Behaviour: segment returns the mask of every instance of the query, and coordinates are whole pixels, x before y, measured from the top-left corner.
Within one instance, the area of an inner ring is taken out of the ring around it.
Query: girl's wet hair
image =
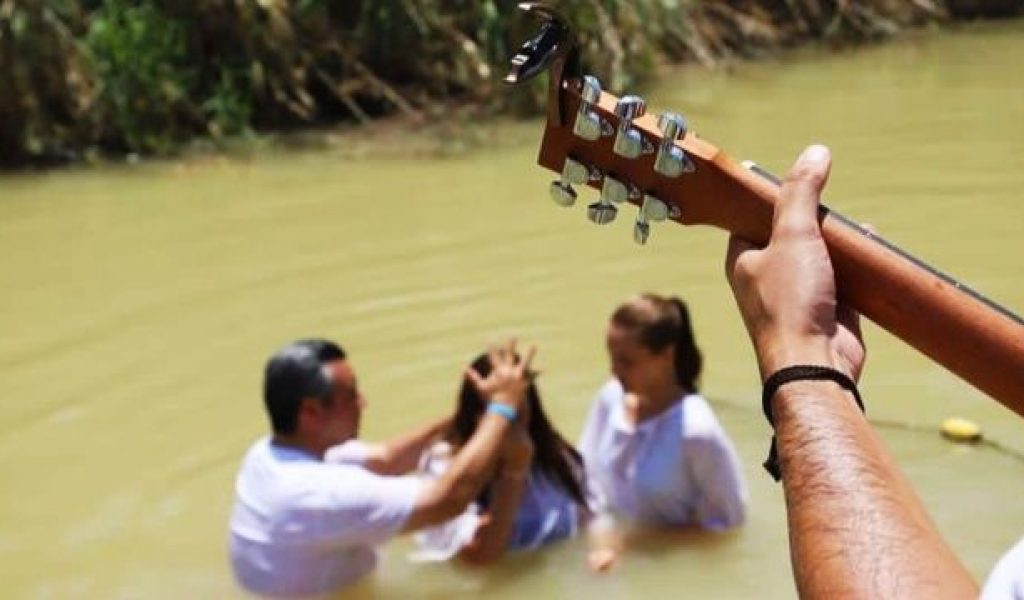
[[[688,309],[685,303],[678,297],[665,297],[650,293],[644,293],[622,304],[616,309],[611,318],[612,323],[622,329],[631,333],[639,344],[653,352],[660,352],[672,345],[675,349],[675,369],[677,382],[685,389],[692,392],[698,391],[698,382],[702,367],[702,355],[695,341]]]
[[[582,457],[576,449],[562,437],[552,425],[542,407],[537,387],[532,381],[527,390],[529,421],[528,432],[534,446],[533,467],[538,468],[554,483],[564,489],[566,493],[582,506],[586,506],[583,482],[584,473]],[[464,377],[459,392],[456,414],[451,426],[444,434],[444,439],[456,447],[461,447],[470,439],[486,409],[487,401],[482,398],[468,379]],[[484,378],[490,373],[492,367],[488,356],[482,353],[472,363],[472,368]],[[486,506],[489,493],[485,490],[481,498]]]

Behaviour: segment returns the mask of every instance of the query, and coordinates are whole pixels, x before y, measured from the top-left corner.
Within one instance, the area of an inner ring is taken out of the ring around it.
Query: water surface
[[[0,181],[0,368],[7,398],[0,409],[0,571],[9,598],[219,598],[240,596],[227,569],[225,532],[235,471],[243,451],[266,427],[259,400],[261,366],[268,353],[292,338],[317,334],[340,339],[349,350],[371,404],[364,421],[366,438],[378,439],[450,410],[461,366],[488,342],[513,333],[539,344],[543,391],[550,414],[571,439],[578,435],[590,398],[607,374],[602,338],[605,317],[619,301],[642,289],[679,294],[690,302],[707,365],[703,385],[741,453],[751,493],[750,523],[739,532],[717,538],[655,534],[637,540],[618,571],[600,578],[585,571],[583,542],[565,543],[484,572],[408,563],[408,541],[390,544],[380,571],[358,589],[363,596],[532,598],[735,597],[793,597],[781,491],[759,469],[769,436],[758,407],[759,385],[747,339],[722,274],[723,234],[704,228],[659,227],[647,248],[633,245],[628,217],[602,229],[588,224],[581,208],[562,210],[547,200],[548,174],[533,166],[540,123],[504,125],[494,143],[460,159],[356,158],[349,139],[332,151],[7,176]],[[672,71],[647,95],[651,107],[682,110],[701,134],[735,154],[781,172],[807,142],[827,142],[836,155],[828,202],[845,215],[871,223],[895,243],[1021,314],[1024,309],[1024,211],[1020,197],[1024,184],[1024,25],[1012,23],[948,33],[924,34],[885,46],[837,55],[807,54],[718,73]],[[919,432],[883,427],[882,434],[955,550],[978,579],[1024,530],[1024,462],[986,447],[952,447],[933,431],[944,417],[961,414],[980,423],[990,438],[1024,452],[1024,422],[879,329],[868,327],[869,361],[862,387],[872,419],[917,425]]]

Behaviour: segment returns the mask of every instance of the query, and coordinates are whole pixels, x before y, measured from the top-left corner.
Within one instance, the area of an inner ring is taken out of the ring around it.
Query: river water
[[[585,570],[585,544],[575,541],[509,560],[488,571],[409,563],[407,539],[390,544],[377,574],[353,592],[366,597],[620,598],[678,596],[729,598],[793,597],[781,490],[759,468],[770,434],[758,407],[759,385],[749,345],[721,271],[725,235],[706,228],[657,227],[646,248],[632,244],[630,218],[600,229],[587,223],[582,208],[559,209],[546,198],[549,175],[533,164],[542,124],[534,121],[483,127],[480,148],[452,158],[422,158],[401,152],[402,145],[450,144],[390,133],[394,153],[348,135],[326,150],[5,176],[0,183],[0,368],[6,399],[0,406],[0,577],[8,598],[240,598],[226,563],[226,530],[235,471],[243,451],[266,427],[259,396],[262,363],[268,353],[292,338],[316,334],[341,339],[351,355],[371,405],[364,417],[365,438],[380,439],[451,409],[461,366],[487,343],[513,333],[538,344],[545,406],[567,437],[576,438],[592,395],[607,375],[602,336],[605,319],[616,304],[639,290],[679,294],[689,301],[707,364],[702,386],[737,445],[750,487],[750,522],[737,533],[714,537],[654,534],[638,538],[615,573],[596,577]],[[807,142],[824,142],[835,150],[829,204],[1016,312],[1024,312],[1024,204],[1024,69],[1024,22],[915,35],[880,47],[827,55],[808,53],[719,72],[670,71],[647,96],[650,107],[683,111],[696,131],[736,155],[781,172]],[[870,415],[957,554],[980,581],[1004,549],[1024,534],[1023,421],[874,326],[868,326],[869,361],[862,385]],[[951,445],[936,434],[941,419],[956,415],[973,419],[1006,450]]]

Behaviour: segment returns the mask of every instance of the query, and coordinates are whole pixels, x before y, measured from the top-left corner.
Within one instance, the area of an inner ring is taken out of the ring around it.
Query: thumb
[[[775,207],[772,231],[772,241],[782,238],[791,237],[816,236],[820,234],[817,211],[822,190],[828,178],[831,164],[831,154],[827,147],[820,145],[811,145],[804,150],[786,175],[781,188],[780,197]]]
[[[464,375],[479,394],[484,395],[486,390],[484,380],[476,370],[471,365],[464,370]]]

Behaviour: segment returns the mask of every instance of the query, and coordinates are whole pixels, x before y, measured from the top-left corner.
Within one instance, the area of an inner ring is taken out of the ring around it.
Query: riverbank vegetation
[[[0,0],[0,166],[77,160],[85,156],[112,153],[167,154],[195,138],[222,139],[264,131],[299,128],[344,122],[365,122],[397,113],[419,122],[438,119],[453,102],[482,111],[529,113],[539,110],[544,86],[511,92],[499,84],[509,56],[536,26],[517,11],[511,0]],[[1023,0],[577,0],[557,3],[579,31],[585,65],[615,91],[632,87],[651,77],[660,63],[693,61],[709,66],[735,58],[754,57],[807,42],[841,45],[888,37],[908,28],[958,19],[1018,14]]]

